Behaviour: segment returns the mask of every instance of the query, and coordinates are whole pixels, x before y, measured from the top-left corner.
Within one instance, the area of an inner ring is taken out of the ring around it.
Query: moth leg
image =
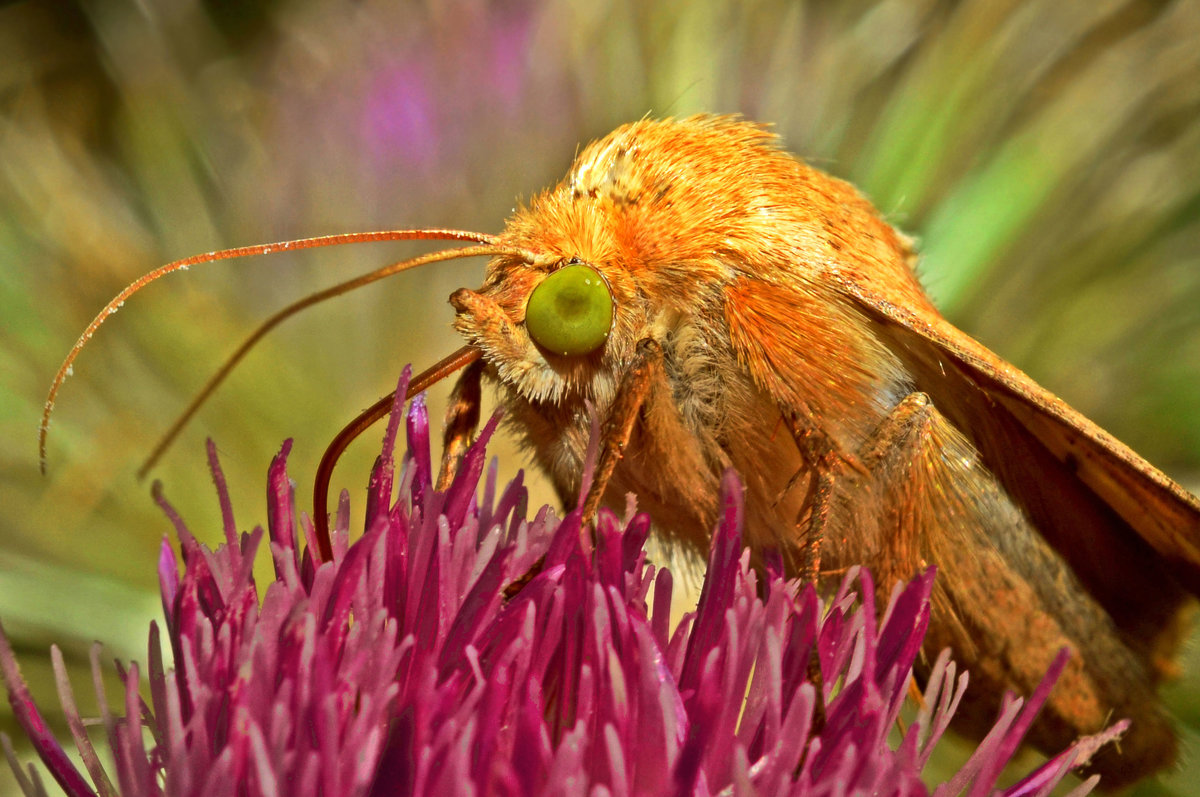
[[[453,481],[464,455],[474,439],[480,417],[481,393],[481,379],[483,372],[483,360],[478,360],[466,367],[457,380],[451,393],[446,412],[443,433],[443,449],[441,463],[435,489],[445,491]]]
[[[838,489],[847,464],[852,464],[856,471],[863,470],[857,461],[844,455],[834,443],[815,426],[804,424],[801,414],[788,414],[785,419],[805,466],[789,483],[784,492],[793,488],[796,480],[805,474],[809,474],[809,487],[801,506],[801,517],[797,518],[796,525],[803,528],[800,545],[801,559],[797,568],[797,575],[802,581],[815,583],[820,572],[822,543],[834,517]],[[816,735],[823,730],[826,720],[823,677],[820,665],[819,651],[814,639],[807,665],[806,679],[814,686],[815,702],[811,734]]]
[[[590,528],[606,488],[630,438],[636,420],[654,381],[663,368],[663,356],[661,346],[650,338],[639,342],[632,365],[622,379],[615,399],[602,426],[598,460],[593,478],[582,504],[581,534]],[[517,595],[526,584],[544,568],[545,560],[543,556],[535,562],[527,572],[506,586],[503,593],[506,601]]]
[[[820,571],[820,550],[829,522],[833,501],[835,482],[832,448],[815,446],[813,436],[796,429],[794,425],[792,431],[798,446],[811,474],[809,491],[803,503],[808,509],[808,519],[801,545],[802,558],[798,570],[798,575],[804,582],[813,582]]]
[[[644,339],[638,344],[633,361],[622,379],[615,399],[602,426],[596,470],[582,505],[582,518],[585,527],[593,521],[604,493],[630,439],[634,424],[655,380],[663,372],[663,354],[661,346],[653,339]]]
[[[803,581],[814,582],[821,571],[821,551],[822,543],[836,513],[837,496],[846,492],[843,488],[843,479],[855,480],[858,476],[866,475],[867,471],[857,458],[846,454],[827,436],[816,427],[805,423],[802,415],[789,414],[785,419],[805,465],[796,478],[808,473],[809,487],[801,506],[801,517],[797,518],[796,525],[803,528],[800,545],[802,558],[797,568],[797,574]],[[791,489],[794,480],[784,489]]]
[[[1174,757],[1175,737],[1155,695],[1146,655],[1130,642],[994,477],[967,438],[920,392],[904,398],[860,449],[860,459],[872,476],[858,495],[879,526],[858,542],[879,586],[879,598],[885,599],[894,580],[911,578],[932,563],[939,567],[931,598],[932,618],[923,649],[928,662],[943,648],[950,647],[958,664],[970,673],[971,687],[955,715],[956,729],[980,737],[995,720],[1000,696],[1007,690],[1030,696],[1061,649],[1072,653],[1028,738],[1041,749],[1064,749],[1079,736],[1097,732],[1119,718],[1133,721],[1119,748],[1103,748],[1091,764],[1105,774],[1105,786],[1116,787],[1169,764]]]

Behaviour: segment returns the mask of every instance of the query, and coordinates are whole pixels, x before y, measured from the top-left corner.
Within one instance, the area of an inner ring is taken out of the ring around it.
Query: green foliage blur
[[[46,661],[50,642],[63,646],[82,694],[88,645],[103,639],[106,657],[145,660],[145,624],[159,613],[155,565],[167,522],[133,472],[174,416],[259,319],[310,292],[422,250],[414,245],[375,245],[206,265],[156,282],[100,330],[66,384],[52,428],[47,476],[39,475],[35,439],[44,396],[57,365],[93,315],[128,282],[172,258],[229,246],[354,230],[428,225],[497,232],[516,203],[558,180],[581,144],[637,117],[732,111],[774,125],[790,150],[857,184],[895,224],[920,240],[923,280],[950,318],[1195,490],[1200,464],[1200,5],[1194,2],[961,0],[484,2],[395,2],[28,0],[0,5],[0,613],[43,705],[56,705]],[[266,466],[284,437],[296,437],[290,472],[311,474],[327,440],[354,414],[390,389],[403,363],[428,364],[455,348],[446,296],[481,279],[481,261],[435,265],[328,303],[282,325],[215,396],[153,474],[196,533],[215,541],[221,526],[201,447],[206,436],[218,442],[242,528],[260,523]],[[1192,643],[1183,679],[1167,696],[1184,729],[1186,768],[1139,788],[1138,794],[1196,794],[1200,681]],[[339,469],[335,481],[359,497],[378,436],[369,436]],[[307,507],[312,487],[300,482],[297,501]]]

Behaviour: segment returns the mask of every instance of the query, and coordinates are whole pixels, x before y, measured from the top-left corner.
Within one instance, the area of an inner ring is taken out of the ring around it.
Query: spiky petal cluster
[[[862,569],[849,574],[831,602],[772,575],[761,588],[740,546],[741,489],[729,474],[698,609],[670,630],[671,574],[646,561],[647,518],[602,513],[593,536],[582,532],[577,511],[559,522],[547,508],[528,521],[520,478],[497,495],[494,466],[478,495],[491,424],[470,450],[449,490],[433,489],[427,411],[419,398],[407,413],[395,410],[369,488],[365,534],[349,545],[346,497],[339,507],[334,561],[319,565],[301,546],[283,448],[269,471],[268,526],[275,577],[260,595],[251,568],[264,532],[237,533],[220,469],[210,450],[227,540],[214,551],[197,542],[171,509],[184,565],[182,576],[166,542],[158,568],[174,668],[165,667],[157,626],[151,628],[145,700],[139,666],[125,670],[124,719],[104,707],[103,723],[117,778],[111,785],[87,737],[57,655],[63,704],[92,783],[76,770],[44,724],[19,674],[6,639],[0,654],[14,709],[54,777],[69,794],[181,795],[572,794],[926,794],[920,774],[967,684],[943,654],[926,687],[925,706],[894,748],[889,745],[928,618],[932,571],[895,590],[881,621],[876,618],[871,579]],[[992,733],[958,774],[934,793],[989,793],[1051,686],[1062,659],[1030,701],[1009,700]],[[1119,727],[1056,756],[1006,794],[1042,794]],[[400,418],[407,417],[408,449],[394,502],[392,451]],[[541,559],[541,570],[512,597],[504,591]],[[39,789],[32,768],[21,776],[31,794]]]

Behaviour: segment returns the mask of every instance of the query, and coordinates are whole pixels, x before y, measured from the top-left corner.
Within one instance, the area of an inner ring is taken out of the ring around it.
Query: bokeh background
[[[124,284],[165,261],[215,248],[343,231],[427,225],[498,231],[516,203],[560,178],[580,145],[633,118],[735,111],[774,124],[791,150],[860,186],[897,226],[920,238],[923,280],[949,317],[1195,490],[1200,462],[1200,2],[960,0],[731,1],[397,2],[30,0],[0,4],[0,613],[38,695],[55,705],[46,652],[51,641],[63,646],[82,694],[87,646],[100,638],[108,656],[145,660],[145,624],[159,613],[154,564],[167,523],[133,473],[175,414],[256,322],[299,296],[420,250],[416,245],[377,245],[208,265],[164,279],[130,301],[91,343],[62,393],[50,443],[48,476],[38,474],[35,439],[42,402],[54,370],[88,320]],[[266,464],[286,436],[297,440],[291,463],[302,507],[309,505],[309,475],[326,442],[357,411],[390,389],[403,363],[427,364],[455,348],[446,296],[481,279],[481,261],[436,265],[330,302],[280,327],[217,394],[154,473],[195,532],[215,541],[219,516],[202,454],[205,436],[217,440],[243,528],[261,522]],[[1199,678],[1193,641],[1182,681],[1166,690],[1185,736],[1185,768],[1139,788],[1139,793],[1200,794]],[[354,449],[334,481],[360,495],[377,434]]]

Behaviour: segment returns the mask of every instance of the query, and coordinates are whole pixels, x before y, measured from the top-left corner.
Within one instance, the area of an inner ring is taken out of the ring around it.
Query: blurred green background
[[[50,444],[48,476],[38,474],[35,439],[42,402],[54,370],[88,320],[125,284],[164,261],[215,248],[343,231],[430,225],[498,232],[515,203],[560,178],[580,144],[638,117],[733,111],[776,125],[790,150],[859,185],[897,226],[920,238],[923,280],[950,318],[1195,490],[1200,462],[1200,3],[1100,0],[1030,3],[1009,0],[792,2],[354,2],[31,1],[0,5],[0,612],[38,697],[55,706],[45,653],[51,641],[63,646],[79,677],[89,642],[103,639],[107,655],[144,660],[145,623],[159,613],[154,562],[167,523],[132,474],[188,398],[257,321],[299,296],[420,250],[415,245],[377,245],[208,265],[162,280],[131,301],[90,344],[61,395]],[[205,436],[217,440],[243,528],[262,522],[266,464],[285,436],[298,439],[290,468],[306,508],[311,474],[327,440],[357,411],[390,389],[403,363],[427,364],[454,349],[447,294],[480,281],[482,263],[441,264],[333,301],[285,324],[248,360],[188,429],[154,474],[199,537],[216,540],[219,517],[202,453]],[[1185,728],[1186,768],[1140,788],[1145,793],[1196,793],[1200,681],[1192,643],[1184,677],[1167,695]],[[355,449],[334,480],[360,496],[377,435]]]

